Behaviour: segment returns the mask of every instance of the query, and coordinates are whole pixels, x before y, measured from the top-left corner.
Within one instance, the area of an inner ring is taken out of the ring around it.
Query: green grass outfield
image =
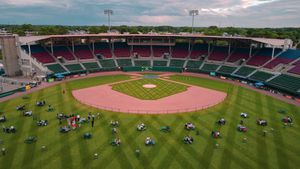
[[[4,147],[8,150],[6,156],[0,156],[0,169],[7,169],[44,169],[99,168],[103,169],[108,168],[114,169],[119,168],[127,169],[134,168],[148,168],[171,169],[182,168],[189,169],[193,168],[198,169],[230,168],[235,169],[295,169],[300,167],[300,134],[299,130],[300,120],[300,108],[244,88],[216,81],[192,77],[174,76],[170,79],[182,82],[228,92],[228,97],[224,102],[212,108],[197,112],[183,114],[163,115],[140,115],[124,114],[102,111],[100,119],[95,121],[95,128],[91,129],[90,125],[84,125],[79,129],[66,134],[58,133],[58,122],[55,117],[57,112],[72,112],[84,115],[90,111],[96,114],[99,110],[80,104],[71,95],[71,90],[129,79],[129,76],[120,75],[115,76],[98,77],[62,83],[56,86],[41,90],[29,95],[30,99],[26,100],[18,98],[7,101],[0,104],[0,111],[6,115],[9,121],[3,124],[8,125],[15,125],[18,130],[16,134],[5,134],[0,131],[0,137],[4,142],[0,147]],[[49,120],[49,125],[45,127],[37,127],[32,118],[23,117],[15,110],[16,106],[24,102],[39,118]],[[109,143],[113,137],[109,124],[110,120],[118,120],[121,124],[118,131],[123,144],[119,147],[112,147]],[[247,111],[251,117],[244,121],[249,130],[247,133],[240,133],[235,129],[241,119],[239,115],[241,111]],[[294,127],[283,127],[280,119],[286,115],[278,113],[281,108],[287,110],[289,115],[294,118]],[[40,108],[35,106],[35,102],[44,99],[55,107],[55,112],[45,112],[46,107]],[[194,122],[201,135],[196,136],[195,132],[189,132],[184,129],[184,122]],[[147,135],[154,138],[156,142],[155,147],[144,147],[144,140]],[[182,143],[182,137],[188,134],[193,136],[195,141],[192,145],[186,145]],[[36,135],[39,140],[34,144],[24,144],[24,139],[30,135]],[[255,124],[255,120],[260,117],[268,120],[269,125],[264,128]],[[220,129],[222,139],[214,139],[209,135],[213,129]],[[136,125],[143,121],[149,128],[143,132],[136,132]],[[172,129],[171,133],[161,133],[158,128],[168,124]],[[221,127],[214,122],[223,116],[227,121],[226,125]],[[86,132],[91,132],[93,136],[92,140],[83,140],[82,135]],[[135,151],[138,147],[141,151],[141,155],[137,159]],[[100,157],[94,161],[93,154],[98,152]],[[264,129],[269,131],[266,137],[261,136]],[[43,145],[47,146],[48,150],[44,152],[40,151]],[[248,139],[248,143],[243,143],[244,136]],[[214,147],[216,143],[220,144],[219,148]],[[62,90],[66,90],[66,94],[62,95]],[[270,128],[275,129],[271,133]]]
[[[136,80],[112,85],[112,89],[119,92],[144,100],[155,100],[172,95],[182,92],[187,90],[187,86],[180,84],[166,81],[158,79],[139,79],[141,80]],[[157,86],[154,88],[149,88],[147,89],[142,86],[146,84],[152,84]]]

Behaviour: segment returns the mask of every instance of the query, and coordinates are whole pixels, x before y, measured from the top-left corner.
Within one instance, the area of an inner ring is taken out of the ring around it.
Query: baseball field
[[[300,119],[300,108],[286,103],[243,87],[223,82],[197,77],[178,75],[171,75],[167,78],[175,83],[154,79],[148,79],[126,82],[131,79],[131,75],[109,75],[64,82],[35,92],[24,97],[20,97],[0,103],[0,116],[4,115],[8,120],[0,125],[13,126],[17,129],[15,133],[0,132],[0,168],[6,169],[13,168],[31,169],[40,168],[46,169],[97,168],[147,168],[151,169],[156,168],[173,169],[177,168],[214,169],[218,168],[247,169],[295,169],[300,167],[300,135],[299,131]],[[164,114],[146,115],[121,113],[98,109],[81,103],[74,98],[72,91],[109,84],[116,83],[119,85],[112,85],[113,90],[138,99],[154,100],[177,94],[187,90],[187,85],[205,88],[226,93],[227,95],[224,101],[210,108],[189,112],[170,114]],[[68,123],[57,120],[57,113],[67,114],[75,114],[85,118],[90,113],[95,116],[95,123],[94,127],[88,122],[67,133],[60,133],[59,128]],[[26,111],[32,111],[33,115],[29,117],[23,116],[22,112],[15,109],[20,105],[26,105]],[[294,120],[292,124],[285,125],[281,120],[288,115]],[[151,137],[155,142],[154,146],[145,146],[145,137]],[[197,126],[194,130],[189,131],[185,129],[185,123],[190,122]],[[243,119],[243,125],[247,127],[247,132],[238,132],[237,127]],[[111,121],[118,121],[120,125],[116,129],[116,133],[112,133]],[[267,126],[256,125],[256,119],[263,119],[269,122]],[[182,139],[186,136],[191,136],[194,140],[192,144],[185,144]],[[111,146],[111,141],[118,137],[121,141],[120,146]],[[36,142],[29,144],[23,142],[30,136],[36,137]],[[137,131],[137,125],[141,123],[145,123],[147,129],[143,131]],[[37,126],[37,121],[43,119],[50,123],[46,126]],[[155,90],[140,87],[145,84],[156,84]],[[220,131],[220,137],[214,139],[211,135],[211,131]],[[36,101],[46,101],[46,106],[36,107]],[[220,125],[215,122],[222,118],[226,120],[226,125]],[[163,132],[159,129],[166,126],[170,127],[170,132]],[[241,112],[247,113],[249,117],[244,119],[239,116]],[[89,139],[83,138],[84,133],[89,133],[93,136]],[[54,110],[48,111],[49,104]]]

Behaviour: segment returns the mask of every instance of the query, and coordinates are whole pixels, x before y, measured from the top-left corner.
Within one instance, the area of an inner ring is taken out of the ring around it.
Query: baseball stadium
[[[0,34],[0,48],[2,52],[4,73],[1,77],[0,110],[0,121],[2,128],[0,135],[0,169],[71,168],[160,168],[215,169],[219,168],[246,169],[297,169],[300,164],[300,114],[300,50],[294,48],[293,40],[258,37],[226,36],[214,36],[201,33],[124,33],[109,32],[96,34],[69,34],[22,36],[15,34]]]

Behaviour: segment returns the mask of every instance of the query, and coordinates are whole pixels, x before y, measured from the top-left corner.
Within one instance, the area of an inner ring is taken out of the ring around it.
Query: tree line
[[[293,40],[296,45],[297,43],[299,48],[300,38],[300,28],[249,28],[227,27],[223,27],[212,26],[208,27],[198,27],[194,28],[194,32],[202,33],[206,35],[222,36],[225,32],[229,37],[230,35],[234,36],[255,37],[274,38],[285,39],[285,38]],[[99,26],[73,26],[51,25],[38,25],[25,24],[21,25],[0,25],[0,28],[4,28],[8,31],[12,33],[24,36],[26,31],[30,31],[35,33],[35,35],[47,35],[62,34],[66,34],[70,31],[82,30],[88,32],[92,34],[104,33],[108,31],[108,27],[103,25]],[[127,32],[132,33],[144,33],[155,32],[159,33],[163,32],[176,33],[185,32],[189,32],[193,31],[191,27],[183,27],[161,26],[130,26],[122,25],[120,26],[112,26],[110,29],[119,31],[121,33]]]

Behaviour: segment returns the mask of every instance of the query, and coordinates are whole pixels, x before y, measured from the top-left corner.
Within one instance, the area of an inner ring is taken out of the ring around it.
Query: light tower
[[[199,10],[190,10],[189,13],[190,16],[192,16],[192,33],[194,33],[194,17],[197,15],[199,15]]]
[[[113,11],[109,9],[105,9],[107,10],[104,10],[104,14],[108,15],[108,23],[109,31],[110,33],[111,26],[110,21],[110,17],[113,13]]]

